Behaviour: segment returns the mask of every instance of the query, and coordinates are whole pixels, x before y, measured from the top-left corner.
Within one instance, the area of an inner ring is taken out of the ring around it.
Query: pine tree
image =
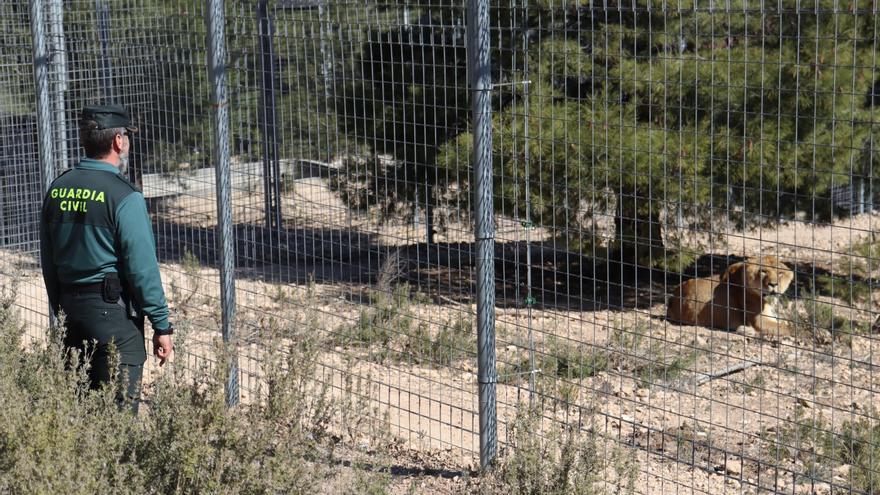
[[[467,131],[470,119],[470,98],[468,93],[465,12],[460,2],[417,1],[400,7],[396,16],[388,16],[388,22],[368,31],[351,65],[352,75],[338,91],[338,106],[345,134],[359,141],[369,159],[347,159],[343,172],[334,185],[349,206],[358,209],[378,208],[383,219],[407,214],[408,210],[423,207],[426,215],[427,242],[432,244],[435,231],[434,208],[449,200],[450,186],[467,181],[468,171],[460,168],[470,160],[465,154],[455,157],[456,166],[438,162],[443,147]],[[513,30],[495,29],[492,34],[493,62],[499,73],[509,72],[515,62],[509,50]],[[513,9],[499,6],[491,9],[493,26],[511,26]],[[499,97],[494,99],[496,107],[503,107],[508,102]]]
[[[600,8],[581,2],[541,2],[531,8],[528,30],[528,79],[532,80],[528,101],[520,93],[515,104],[495,114],[495,159],[498,206],[524,217],[527,203],[532,221],[561,233],[572,242],[587,233],[582,214],[586,205],[613,204],[616,209],[614,248],[625,258],[658,259],[663,257],[659,214],[681,210],[694,222],[709,222],[718,215],[736,220],[742,227],[775,220],[802,211],[819,220],[832,216],[831,186],[849,183],[852,176],[870,178],[876,118],[874,100],[877,16],[861,10],[871,6],[822,0],[808,5],[792,0],[784,0],[759,11],[741,2],[728,2],[715,11],[704,5],[627,3]],[[444,151],[445,163],[452,165],[451,157],[468,152],[470,137],[464,134]]]

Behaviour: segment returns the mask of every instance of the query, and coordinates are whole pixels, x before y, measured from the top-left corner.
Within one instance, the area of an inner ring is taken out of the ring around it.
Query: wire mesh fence
[[[189,346],[176,364],[194,368],[215,361],[223,318],[219,224],[229,214],[234,252],[235,334],[242,402],[259,400],[262,356],[269,338],[295,340],[307,334],[320,341],[321,377],[340,393],[363,393],[409,449],[451,452],[463,467],[480,452],[480,383],[495,386],[499,442],[512,447],[511,426],[526,407],[540,411],[540,433],[565,424],[595,436],[600,457],[636,467],[635,492],[880,493],[880,400],[878,396],[878,258],[875,166],[878,13],[874,4],[831,1],[596,4],[564,1],[408,2],[277,0],[225,1],[229,203],[219,207],[215,118],[205,3],[187,0],[69,1],[46,1],[45,27],[54,166],[58,173],[81,158],[75,131],[78,109],[89,102],[116,101],[129,107],[140,128],[127,172],[148,198],[168,298],[176,319],[187,326]],[[35,339],[46,325],[46,301],[35,255],[41,191],[31,12],[23,0],[0,3],[0,260],[6,284],[16,277],[20,304]],[[490,52],[491,140],[475,139],[469,67],[468,6],[488,6],[488,29],[481,33]],[[483,260],[491,264],[496,375],[478,371],[478,280]],[[475,230],[478,200],[473,157],[482,152],[492,160],[492,226]],[[477,249],[491,236],[491,260]],[[353,392],[352,378],[368,385]]]

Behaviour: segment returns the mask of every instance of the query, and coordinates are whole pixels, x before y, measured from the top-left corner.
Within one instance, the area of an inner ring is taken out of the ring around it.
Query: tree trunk
[[[425,207],[425,225],[426,243],[430,245],[435,242],[434,215],[434,206],[432,202],[434,187],[432,186],[428,195],[429,196],[426,200]]]
[[[620,261],[646,265],[650,265],[654,259],[662,257],[665,250],[661,233],[661,225],[658,208],[652,208],[650,200],[627,198],[621,197],[618,202],[615,220],[615,244],[612,253],[619,253]],[[643,194],[638,194],[637,198],[644,198]]]

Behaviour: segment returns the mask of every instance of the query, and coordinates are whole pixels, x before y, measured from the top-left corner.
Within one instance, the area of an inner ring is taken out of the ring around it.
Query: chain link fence
[[[510,427],[525,408],[540,411],[539,433],[564,424],[596,437],[601,459],[626,459],[637,467],[636,493],[880,493],[878,269],[876,139],[878,27],[876,5],[856,2],[592,3],[549,0],[420,1],[226,0],[222,4],[225,48],[212,44],[210,3],[187,0],[67,0],[43,2],[43,21],[32,26],[33,4],[11,0],[0,4],[0,263],[5,285],[15,281],[30,336],[38,340],[49,320],[36,252],[42,179],[36,69],[45,63],[52,168],[58,173],[82,157],[76,138],[77,111],[86,103],[116,101],[129,107],[139,127],[127,173],[142,187],[152,216],[167,297],[189,343],[175,362],[192,369],[219,362],[215,349],[226,336],[237,349],[236,401],[260,400],[260,358],[273,339],[315,338],[320,345],[321,379],[340,393],[363,393],[409,449],[449,453],[462,468],[494,456],[495,426],[500,447],[511,446]],[[478,164],[490,164],[491,180],[479,182]],[[221,95],[212,50],[224,69]],[[477,12],[488,12],[485,29],[476,29]],[[489,65],[481,65],[476,48],[488,50]],[[48,57],[36,57],[42,38]]]

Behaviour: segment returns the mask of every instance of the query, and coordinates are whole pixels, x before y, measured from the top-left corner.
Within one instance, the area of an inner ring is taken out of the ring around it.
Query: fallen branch
[[[705,373],[700,373],[701,376],[695,379],[694,383],[695,387],[699,386],[715,379],[727,376],[735,373],[740,372],[763,363],[755,362],[742,362],[737,364],[729,366],[717,372],[709,374]]]

